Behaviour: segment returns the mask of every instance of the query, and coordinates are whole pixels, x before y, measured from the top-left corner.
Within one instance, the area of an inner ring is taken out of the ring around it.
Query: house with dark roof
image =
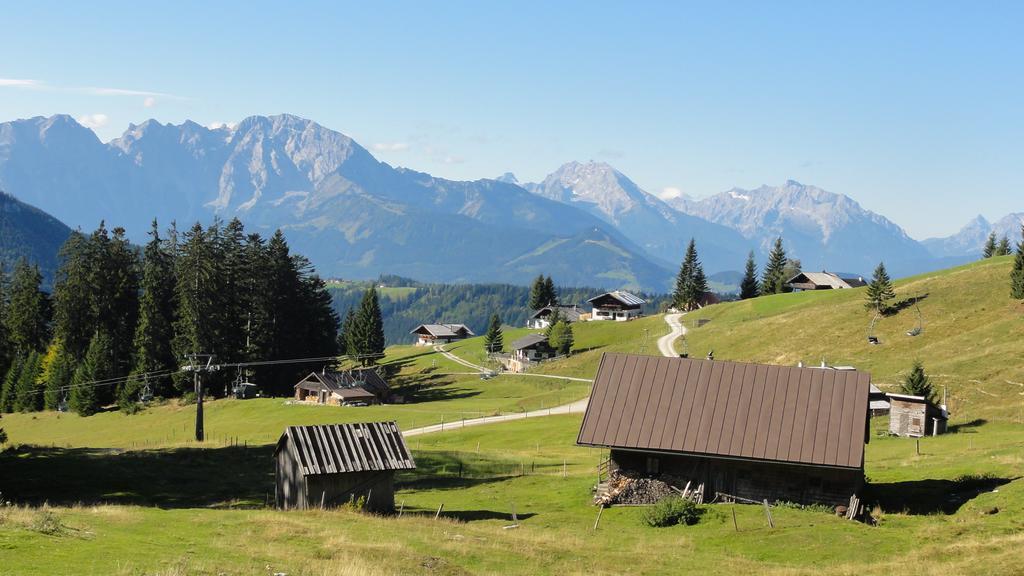
[[[868,437],[868,400],[871,375],[861,372],[610,353],[603,355],[577,441],[580,446],[608,448],[610,469],[657,477],[685,491],[685,485],[702,486],[704,500],[786,501],[804,504],[845,505],[864,483],[864,450]]]
[[[464,339],[475,335],[465,324],[421,324],[414,329],[409,333],[417,337],[415,344],[419,346],[426,346],[449,343],[458,340]]]
[[[587,300],[592,306],[592,312],[590,320],[605,320],[626,321],[642,316],[642,307],[647,301],[626,291],[611,291]]]
[[[291,426],[285,429],[275,448],[275,504],[280,509],[330,508],[365,499],[365,509],[377,512],[387,512],[394,509],[394,476],[397,471],[415,469],[415,463],[396,422],[382,422],[307,426]]]
[[[525,372],[532,364],[553,358],[557,355],[557,351],[549,344],[547,336],[543,334],[530,334],[511,342],[511,353],[503,362],[507,371],[518,373]]]
[[[589,315],[575,305],[558,305],[556,306],[546,306],[534,312],[527,320],[527,328],[536,329],[545,329],[551,326],[551,318],[557,313],[559,317],[569,323],[577,322]]]
[[[787,281],[785,285],[795,291],[845,289],[861,287],[867,285],[863,277],[851,275],[841,275],[830,272],[823,271],[821,272],[801,272]]]
[[[386,402],[390,395],[390,387],[374,368],[357,368],[343,371],[327,371],[313,372],[298,382],[294,387],[296,401],[328,405],[351,405],[376,404]]]

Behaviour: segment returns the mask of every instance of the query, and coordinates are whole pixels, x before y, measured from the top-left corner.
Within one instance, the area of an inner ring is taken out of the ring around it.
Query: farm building
[[[557,312],[560,317],[567,322],[571,323],[581,321],[584,316],[590,316],[575,305],[560,305],[556,306],[546,306],[534,312],[527,320],[527,328],[536,329],[543,329],[547,328],[551,325],[550,318]]]
[[[887,394],[873,384],[870,386],[869,399],[869,407],[871,416],[881,416],[889,413],[891,404]]]
[[[821,272],[802,272],[790,279],[784,284],[795,291],[841,289],[845,289],[861,287],[867,285],[863,277],[850,275],[841,275],[834,273],[823,271]]]
[[[887,396],[890,404],[889,415],[890,420],[889,431],[893,435],[908,437],[920,437],[945,433],[948,419],[948,415],[944,407],[936,406],[925,397],[890,393]]]
[[[386,512],[394,509],[394,476],[396,471],[415,469],[415,463],[395,421],[308,426],[289,426],[279,439],[275,451],[276,507],[284,509],[300,509],[338,506],[364,497],[366,510]]]
[[[612,291],[592,298],[587,302],[592,305],[593,309],[591,320],[605,320],[626,321],[642,316],[642,307],[646,301],[628,292],[622,291]]]
[[[868,439],[868,398],[870,379],[868,373],[623,354],[604,354],[577,441],[578,445],[609,448],[608,470],[656,478],[684,491],[687,486],[700,488],[704,500],[720,499],[786,501],[807,504],[845,505],[864,485],[864,446]]]
[[[417,337],[416,345],[421,346],[449,343],[453,341],[464,339],[475,335],[465,324],[422,324],[410,332]]]
[[[556,355],[556,351],[549,345],[547,336],[543,334],[530,334],[514,341],[511,345],[512,352],[504,362],[505,368],[511,372],[519,373],[527,370],[531,364],[537,362],[552,358]]]
[[[340,371],[324,371],[311,373],[295,385],[295,400],[305,402],[334,405],[375,404],[387,401],[390,394],[390,387],[372,367]]]

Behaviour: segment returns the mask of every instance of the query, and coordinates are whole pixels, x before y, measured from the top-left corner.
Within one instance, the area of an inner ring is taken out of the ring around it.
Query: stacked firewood
[[[595,503],[606,505],[616,504],[625,505],[640,505],[653,504],[667,497],[680,495],[680,489],[674,486],[674,479],[664,476],[657,479],[622,471],[613,471],[608,479],[606,489],[599,494]]]

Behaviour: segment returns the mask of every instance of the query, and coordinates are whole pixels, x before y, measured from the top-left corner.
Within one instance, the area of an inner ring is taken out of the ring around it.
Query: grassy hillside
[[[399,371],[391,381],[397,393],[406,396],[407,404],[345,408],[289,404],[287,399],[219,400],[205,403],[205,429],[211,445],[216,446],[229,442],[264,444],[275,443],[284,427],[291,425],[395,419],[405,429],[494,414],[535,410],[564,404],[587,396],[590,387],[587,382],[508,375],[485,381],[465,367],[423,347],[397,346],[388,348],[385,363]],[[1,423],[14,443],[67,447],[142,448],[186,445],[193,434],[195,407],[172,402],[128,416],[114,410],[83,418],[71,413],[46,412],[5,415]],[[640,351],[645,329],[650,334],[648,352],[655,349],[654,340],[669,331],[660,316],[626,323],[596,322],[575,325],[578,354],[562,361],[546,363],[540,373],[591,378],[594,374],[602,351]],[[481,364],[487,363],[482,336],[451,344],[448,348],[460,357]],[[528,329],[506,329],[506,347]]]
[[[1009,276],[1012,257],[1002,257],[896,281],[897,300],[918,297],[925,331],[915,338],[905,334],[918,323],[914,305],[879,320],[875,332],[881,343],[873,346],[867,342],[867,330],[873,315],[864,309],[864,289],[784,294],[712,306],[684,317],[689,332],[686,343],[692,356],[702,356],[713,348],[716,358],[794,365],[800,361],[814,366],[824,360],[833,365],[852,365],[871,372],[874,382],[884,389],[894,388],[916,359],[922,360],[937,389],[946,386],[953,414],[1020,420],[1024,402],[1024,303],[1009,299]],[[697,319],[710,320],[698,329]]]

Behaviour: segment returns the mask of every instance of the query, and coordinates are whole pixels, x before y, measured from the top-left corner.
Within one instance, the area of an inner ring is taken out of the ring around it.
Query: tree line
[[[783,239],[780,237],[775,240],[762,274],[758,278],[758,271],[753,251],[749,252],[740,286],[739,299],[748,299],[766,295],[792,291],[786,282],[801,272],[801,261],[788,256],[783,245]],[[674,308],[684,311],[692,311],[704,305],[710,292],[707,280],[697,252],[695,240],[691,238],[677,275],[671,301]]]
[[[332,308],[330,294],[306,257],[292,253],[280,230],[267,239],[247,231],[237,218],[226,224],[219,220],[206,227],[198,223],[182,233],[173,223],[162,236],[157,223],[153,220],[148,242],[141,248],[131,245],[121,227],[109,231],[103,223],[92,233],[75,232],[63,245],[51,295],[43,291],[40,270],[22,259],[15,267],[9,282],[0,277],[0,373],[5,374],[0,392],[0,410],[5,412],[65,408],[87,416],[114,402],[127,412],[135,410],[144,392],[161,397],[187,396],[192,385],[191,377],[177,370],[191,354],[214,354],[217,364],[334,356],[338,351],[339,318]],[[213,372],[203,378],[212,395],[228,394],[230,385],[243,379],[253,381],[270,394],[287,393],[309,365],[279,364]]]

